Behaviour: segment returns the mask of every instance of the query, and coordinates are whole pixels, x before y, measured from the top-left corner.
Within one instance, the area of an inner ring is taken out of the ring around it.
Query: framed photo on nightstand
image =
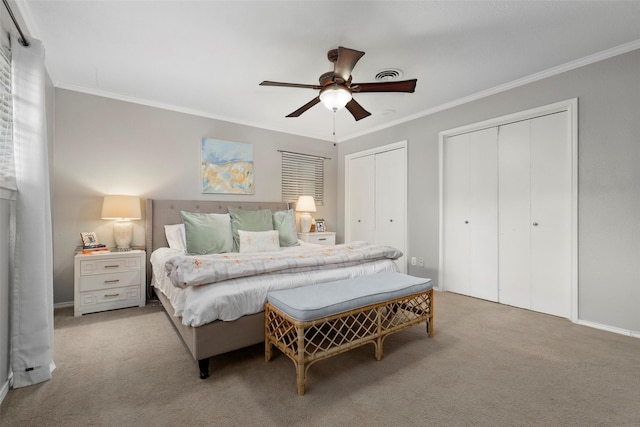
[[[99,245],[96,234],[95,232],[80,232],[83,244],[83,246],[87,247]]]
[[[318,232],[325,232],[325,224],[324,220],[318,220],[316,221],[315,222],[315,231]]]

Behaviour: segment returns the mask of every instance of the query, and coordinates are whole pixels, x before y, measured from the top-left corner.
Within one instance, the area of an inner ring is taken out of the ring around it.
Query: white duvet
[[[182,317],[182,324],[190,326],[199,326],[217,320],[232,321],[246,315],[263,311],[268,291],[290,288],[379,273],[385,271],[398,271],[394,260],[385,259],[334,269],[317,270],[271,275],[262,275],[228,280],[206,285],[183,288],[175,287],[165,273],[165,263],[182,252],[167,248],[160,248],[152,253],[151,258],[153,273],[152,285],[169,299],[174,309],[174,316]],[[284,251],[305,251],[310,245],[305,245],[280,249]]]

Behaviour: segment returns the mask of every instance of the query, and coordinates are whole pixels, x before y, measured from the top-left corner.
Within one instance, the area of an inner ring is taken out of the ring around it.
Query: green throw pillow
[[[188,255],[202,255],[228,252],[232,251],[233,245],[230,218],[229,214],[218,214],[192,213],[181,211],[180,213],[185,226],[186,242],[186,247]]]
[[[273,230],[272,215],[271,210],[257,210],[257,211],[228,207],[228,211],[231,218],[231,225],[233,240],[233,251],[238,252],[240,247],[238,230],[249,231],[268,231]]]
[[[279,241],[280,247],[284,247],[297,246],[298,244],[297,232],[296,228],[294,212],[292,209],[284,211],[278,211],[273,213],[273,228],[279,232]]]

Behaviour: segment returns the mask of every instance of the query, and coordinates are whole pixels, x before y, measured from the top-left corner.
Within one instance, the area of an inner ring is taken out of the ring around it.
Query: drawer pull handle
[[[117,268],[121,266],[119,265],[106,265],[103,267],[108,268]]]
[[[326,238],[320,238],[317,240],[322,241],[324,241],[328,239]]]
[[[104,297],[107,298],[111,297],[115,297],[119,296],[119,293],[115,293],[117,294],[105,294]]]
[[[116,280],[105,280],[104,282],[105,284],[118,283],[119,281],[119,279],[114,279]]]

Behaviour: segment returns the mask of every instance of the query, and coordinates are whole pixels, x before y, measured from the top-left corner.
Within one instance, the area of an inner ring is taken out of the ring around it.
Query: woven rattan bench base
[[[293,361],[296,368],[297,391],[300,396],[305,393],[307,371],[310,365],[316,362],[369,343],[374,344],[376,360],[381,360],[383,356],[383,340],[391,334],[426,321],[426,329],[429,337],[434,336],[434,326],[433,289],[341,313],[309,321],[299,321],[290,317],[286,313],[267,303],[265,310],[265,361],[269,362],[272,356],[272,349],[274,345]]]

